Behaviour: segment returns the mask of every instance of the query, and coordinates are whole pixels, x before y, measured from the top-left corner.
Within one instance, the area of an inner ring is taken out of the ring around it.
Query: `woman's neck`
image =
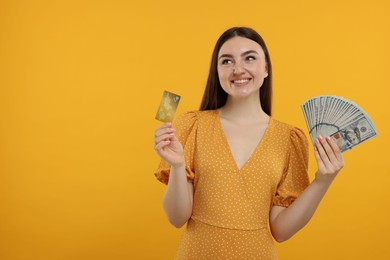
[[[227,100],[225,105],[219,109],[219,116],[227,120],[236,122],[244,124],[255,121],[268,121],[269,117],[262,109],[260,102],[260,100],[258,96],[254,98],[243,99],[233,98],[229,96]]]

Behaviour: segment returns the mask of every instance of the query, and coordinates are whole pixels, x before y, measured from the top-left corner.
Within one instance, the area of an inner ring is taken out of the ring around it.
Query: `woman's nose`
[[[244,70],[244,69],[241,63],[236,63],[233,68],[233,72],[236,74],[239,74],[243,72]]]

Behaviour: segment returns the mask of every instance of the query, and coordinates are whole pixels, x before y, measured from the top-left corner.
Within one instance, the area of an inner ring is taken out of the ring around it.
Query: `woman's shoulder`
[[[180,114],[175,120],[176,123],[188,123],[190,124],[195,122],[199,120],[206,120],[213,117],[214,114],[215,116],[216,110],[206,110],[202,111],[198,110],[191,110],[193,111],[188,111]]]
[[[274,125],[278,128],[283,130],[290,131],[295,129],[299,129],[299,128],[293,125],[279,120],[280,119],[276,119],[272,117],[271,118],[271,119]]]
[[[193,110],[195,111],[190,111],[182,113],[176,117],[173,123],[173,127],[175,130],[176,135],[182,144],[185,144],[187,141],[192,142],[194,141],[199,129],[204,129],[204,125],[210,125],[212,116],[213,111],[203,111]]]
[[[280,132],[278,133],[283,133],[291,138],[306,139],[306,136],[302,129],[298,127],[288,123],[283,122],[273,118],[271,118],[272,122],[274,126],[275,131]]]

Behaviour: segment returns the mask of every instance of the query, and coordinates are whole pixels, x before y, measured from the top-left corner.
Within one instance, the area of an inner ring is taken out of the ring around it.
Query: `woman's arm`
[[[187,182],[187,179],[185,170],[185,166],[182,166],[178,168],[171,167],[170,175],[168,185],[163,198],[163,207],[168,218],[171,224],[178,228],[182,227],[188,220],[191,217],[193,204],[193,185],[191,182]]]
[[[291,237],[308,223],[337,174],[344,165],[343,159],[339,147],[330,137],[324,138],[320,136],[316,139],[315,148],[315,153],[318,169],[315,179],[293,203],[287,208],[279,206],[272,206],[270,213],[270,225],[272,234],[278,242],[283,242]]]
[[[163,197],[163,207],[170,223],[178,228],[182,227],[188,220],[192,214],[193,198],[193,184],[187,181],[185,161],[183,148],[175,134],[171,123],[165,123],[156,130],[154,144],[155,142],[155,149],[159,156],[170,164],[170,173],[167,188]]]

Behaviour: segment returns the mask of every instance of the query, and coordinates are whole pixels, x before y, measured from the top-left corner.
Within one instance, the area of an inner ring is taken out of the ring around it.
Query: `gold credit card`
[[[175,94],[168,91],[164,91],[155,119],[156,119],[163,122],[172,122],[178,105],[181,97],[180,96]]]

